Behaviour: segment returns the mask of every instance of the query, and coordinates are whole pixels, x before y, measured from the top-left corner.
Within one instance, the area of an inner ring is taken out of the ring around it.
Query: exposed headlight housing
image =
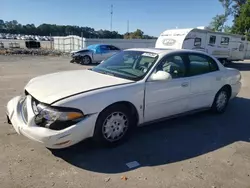
[[[35,113],[37,112],[37,115],[35,120],[38,125],[52,129],[56,130],[60,130],[68,127],[74,124],[84,118],[84,114],[80,110],[72,108],[57,107],[53,107],[39,103],[37,106],[34,104],[32,105]]]
[[[81,53],[75,53],[71,56],[74,57],[82,56],[81,55]]]

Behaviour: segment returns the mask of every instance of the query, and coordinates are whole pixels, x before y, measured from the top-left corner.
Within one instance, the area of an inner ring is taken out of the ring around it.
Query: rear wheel
[[[212,111],[216,113],[224,113],[228,104],[229,99],[230,97],[230,93],[228,89],[224,87],[225,88],[223,88],[217,92],[217,93],[214,100],[212,107]]]
[[[86,56],[83,56],[81,60],[81,64],[86,65],[91,64],[91,59],[88,55],[84,55]]]
[[[101,113],[98,118],[96,124],[94,135],[94,140],[98,142],[98,144],[104,145],[107,146],[114,146],[121,143],[127,139],[131,132],[135,122],[135,119],[132,114],[130,109],[126,106],[121,104],[118,105],[110,106],[102,112]]]

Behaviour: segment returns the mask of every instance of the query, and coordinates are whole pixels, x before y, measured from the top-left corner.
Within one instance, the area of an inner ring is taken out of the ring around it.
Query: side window
[[[172,77],[173,78],[178,78],[185,77],[186,71],[185,65],[183,59],[180,55],[172,55],[174,56],[169,56],[163,59],[163,61],[158,64],[156,68],[156,71],[164,71],[169,73]]]
[[[100,48],[102,53],[107,53],[109,51],[109,47],[105,45],[101,45]]]
[[[109,46],[110,50],[120,50],[120,49],[114,46],[110,46],[112,45]]]
[[[211,58],[207,56],[199,54],[191,54],[189,55],[188,55],[190,63],[189,66],[188,76],[194,76],[204,74],[211,72],[216,71],[218,70],[218,66],[216,62]]]
[[[194,42],[194,46],[198,46],[197,47],[201,46],[201,43],[202,39],[200,38],[195,38]]]
[[[216,36],[210,36],[209,43],[210,44],[215,44],[216,42]]]
[[[228,45],[229,43],[229,37],[221,37],[221,44],[224,45]]]

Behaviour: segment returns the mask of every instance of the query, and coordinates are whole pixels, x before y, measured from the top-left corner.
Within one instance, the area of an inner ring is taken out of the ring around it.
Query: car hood
[[[36,99],[41,102],[45,103],[50,104],[63,98],[78,94],[80,93],[112,86],[130,83],[134,82],[133,81],[112,76],[99,73],[89,70],[76,70],[74,71],[67,71],[50,74],[45,75],[34,78],[26,85],[25,90]]]
[[[87,51],[86,52],[91,50],[87,48],[82,48],[82,49],[69,52],[71,53],[69,54],[73,54],[81,52],[82,51],[83,52]]]

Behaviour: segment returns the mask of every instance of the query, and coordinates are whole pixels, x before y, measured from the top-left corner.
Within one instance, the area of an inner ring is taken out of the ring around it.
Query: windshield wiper
[[[104,74],[114,76],[116,75],[109,72],[104,71]]]
[[[92,71],[95,71],[99,73],[108,75],[120,78],[126,78],[124,79],[135,80],[131,78],[131,77],[119,74],[113,73],[107,72],[109,71],[99,70],[93,70],[92,68]]]
[[[93,70],[91,71],[95,71],[99,73],[108,75],[115,76],[115,75],[109,72],[105,71],[97,70],[99,71],[95,70]]]

